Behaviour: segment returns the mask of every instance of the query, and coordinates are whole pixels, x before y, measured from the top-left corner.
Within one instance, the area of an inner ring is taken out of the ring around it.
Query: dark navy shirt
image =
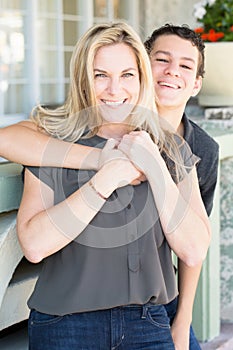
[[[189,145],[193,153],[201,159],[197,165],[197,172],[199,183],[200,190],[202,198],[204,204],[208,215],[210,215],[213,205],[214,191],[216,186],[218,170],[219,152],[219,147],[216,141],[207,133],[195,123],[187,118],[187,117],[184,113],[182,121],[184,126],[184,138]]]

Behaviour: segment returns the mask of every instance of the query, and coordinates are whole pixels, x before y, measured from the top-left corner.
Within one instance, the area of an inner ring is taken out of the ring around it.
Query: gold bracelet
[[[103,196],[100,192],[98,192],[92,182],[92,181],[91,179],[88,183],[90,187],[94,190],[97,195],[104,200],[107,200],[107,197]]]

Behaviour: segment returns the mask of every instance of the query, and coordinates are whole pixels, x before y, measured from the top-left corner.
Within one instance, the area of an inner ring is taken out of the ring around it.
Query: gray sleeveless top
[[[75,240],[59,251],[44,259],[42,269],[34,290],[28,302],[29,308],[49,314],[58,315],[111,308],[122,305],[137,304],[143,304],[149,301],[155,304],[165,304],[174,299],[177,294],[176,279],[170,249],[163,233],[150,186],[147,181],[137,186],[127,186],[117,189],[109,198],[84,231]],[[94,175],[94,171],[77,170],[61,168],[35,167],[28,167],[29,170],[43,182],[53,189],[55,198],[55,204],[61,202],[85,183]],[[91,139],[78,140],[80,144],[102,148],[107,140],[94,135]]]

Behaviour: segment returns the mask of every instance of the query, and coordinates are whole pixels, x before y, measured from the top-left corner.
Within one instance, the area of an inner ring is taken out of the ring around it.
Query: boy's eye
[[[191,67],[190,67],[186,65],[181,65],[181,67],[186,69],[191,70]]]
[[[156,58],[155,60],[159,62],[168,62],[168,60],[164,58]]]

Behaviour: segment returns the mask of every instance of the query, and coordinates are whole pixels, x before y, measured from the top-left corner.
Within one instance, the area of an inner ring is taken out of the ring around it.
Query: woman
[[[126,23],[102,24],[92,27],[78,42],[71,59],[71,82],[69,96],[65,105],[53,111],[48,111],[39,106],[36,110],[35,119],[38,125],[51,135],[68,141],[99,148],[104,148],[101,167],[97,172],[54,168],[28,168],[25,172],[25,188],[18,216],[18,234],[25,256],[32,262],[44,261],[42,272],[28,304],[31,309],[29,324],[30,349],[170,349],[174,349],[167,315],[164,306],[177,295],[175,276],[171,256],[171,249],[190,266],[199,263],[206,255],[210,238],[209,224],[199,193],[194,164],[195,160],[186,148],[170,134],[160,129],[154,104],[153,85],[148,56],[137,34]]]

